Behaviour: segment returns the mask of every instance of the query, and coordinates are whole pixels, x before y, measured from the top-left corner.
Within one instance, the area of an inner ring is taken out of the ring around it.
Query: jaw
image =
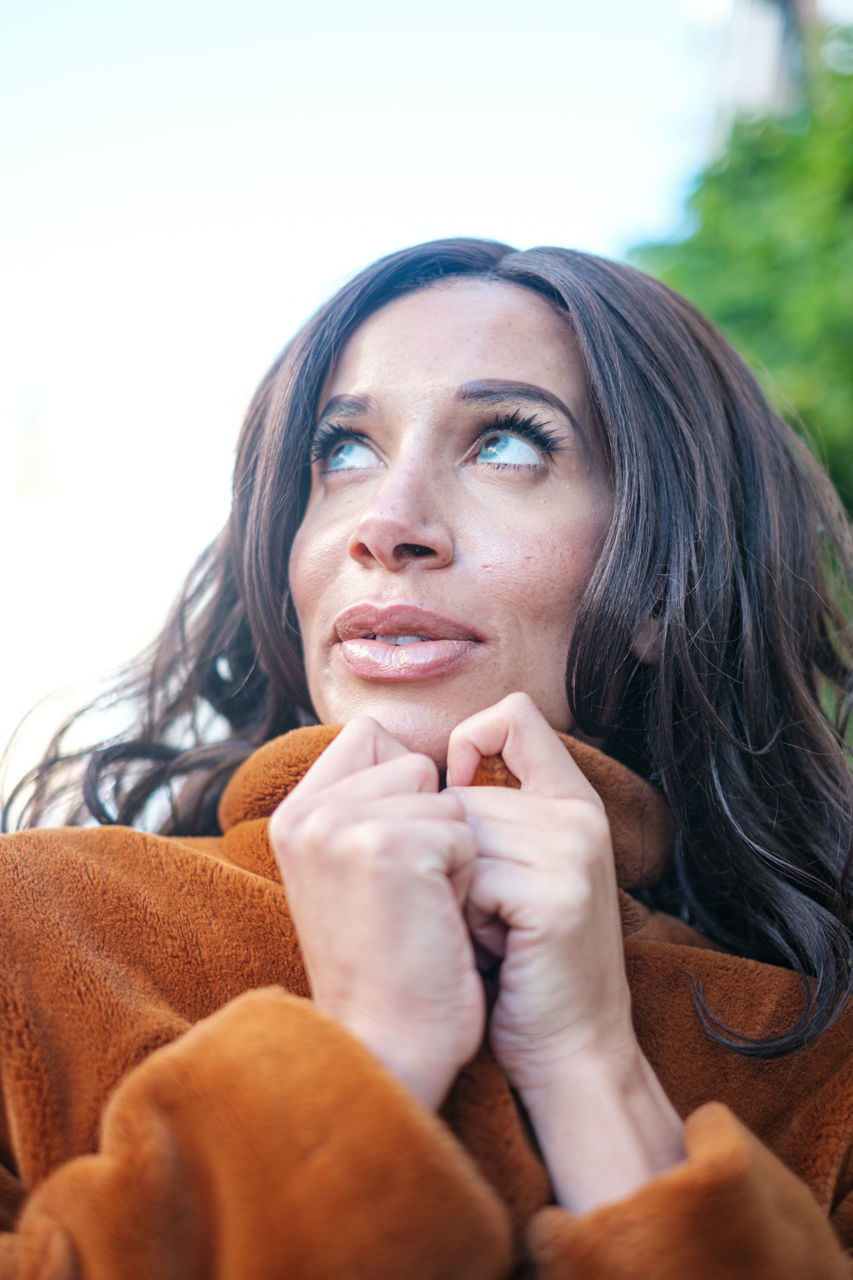
[[[446,765],[447,747],[451,732],[463,719],[499,699],[463,680],[461,672],[432,680],[387,681],[359,679],[340,669],[340,663],[326,666],[324,676],[311,691],[313,704],[322,723],[332,724],[345,723],[359,715],[369,715],[409,751],[427,755],[443,773]]]

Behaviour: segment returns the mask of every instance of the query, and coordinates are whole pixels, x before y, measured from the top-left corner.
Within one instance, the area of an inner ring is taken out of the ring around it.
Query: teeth
[[[413,635],[373,635],[371,638],[390,645],[399,646],[423,642],[424,637]]]

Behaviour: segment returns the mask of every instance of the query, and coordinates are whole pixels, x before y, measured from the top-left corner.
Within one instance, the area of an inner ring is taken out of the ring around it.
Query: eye
[[[503,465],[528,467],[541,465],[542,459],[540,453],[532,444],[516,435],[501,432],[489,434],[482,440],[475,456],[475,461],[495,465]]]
[[[316,431],[311,444],[310,460],[312,464],[319,464],[323,474],[360,470],[376,466],[378,461],[374,449],[362,435],[349,428],[333,423],[322,423]]]
[[[376,456],[372,449],[363,441],[354,439],[340,441],[324,459],[324,471],[331,472],[360,469],[375,466],[377,461]]]

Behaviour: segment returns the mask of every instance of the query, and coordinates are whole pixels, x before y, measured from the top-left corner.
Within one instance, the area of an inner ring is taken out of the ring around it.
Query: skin
[[[570,728],[564,671],[574,616],[596,561],[610,519],[611,501],[605,466],[589,417],[584,383],[567,321],[531,291],[503,284],[459,283],[412,294],[380,310],[350,339],[322,394],[323,407],[336,396],[357,396],[372,403],[368,411],[352,417],[328,414],[364,435],[350,469],[330,472],[315,464],[310,501],[291,553],[290,574],[313,706],[323,723],[343,723],[357,714],[370,714],[407,746],[430,755],[442,769],[449,733],[462,719],[518,689],[526,690],[554,729]],[[405,684],[368,681],[350,675],[334,642],[333,623],[340,610],[363,599],[382,604],[403,601],[469,621],[483,637],[473,658],[443,680]],[[476,440],[500,412],[534,415],[558,435],[559,451],[544,459],[522,439],[501,443],[499,457],[520,460],[503,468],[487,462]],[[464,388],[488,379],[518,381],[560,399],[577,424],[545,401],[531,402],[509,395],[496,405],[464,400]]]
[[[552,731],[571,727],[563,680],[571,628],[606,529],[611,503],[600,452],[589,428],[583,381],[566,321],[536,294],[506,284],[458,283],[411,294],[378,312],[349,340],[323,396],[356,395],[363,403],[354,423],[360,437],[314,465],[311,500],[291,558],[292,590],[304,637],[307,677],[319,716],[346,727],[274,814],[269,827],[317,1003],[357,1037],[428,1106],[438,1108],[458,1070],[476,1053],[484,1034],[528,1112],[560,1202],[579,1212],[627,1194],[682,1156],[681,1126],[633,1035],[609,829],[601,801]],[[476,620],[480,638],[457,666],[428,679],[380,680],[352,674],[332,624],[342,609],[363,601],[402,601]],[[482,444],[494,407],[460,401],[460,388],[484,379],[523,382],[562,402],[571,416],[542,405],[562,447],[548,457],[509,437]],[[469,786],[481,757],[500,754],[521,782],[521,791]],[[498,996],[488,1020],[476,956],[501,959]]]

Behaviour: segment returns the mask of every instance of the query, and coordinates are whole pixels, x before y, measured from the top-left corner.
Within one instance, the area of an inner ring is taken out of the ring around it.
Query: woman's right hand
[[[470,886],[477,844],[458,797],[439,790],[438,770],[430,758],[410,752],[369,717],[361,717],[349,723],[270,818],[270,841],[281,871],[316,1004],[354,1034],[427,1105],[436,1109],[462,1065],[475,1054],[485,1030],[485,998],[462,908]]]

